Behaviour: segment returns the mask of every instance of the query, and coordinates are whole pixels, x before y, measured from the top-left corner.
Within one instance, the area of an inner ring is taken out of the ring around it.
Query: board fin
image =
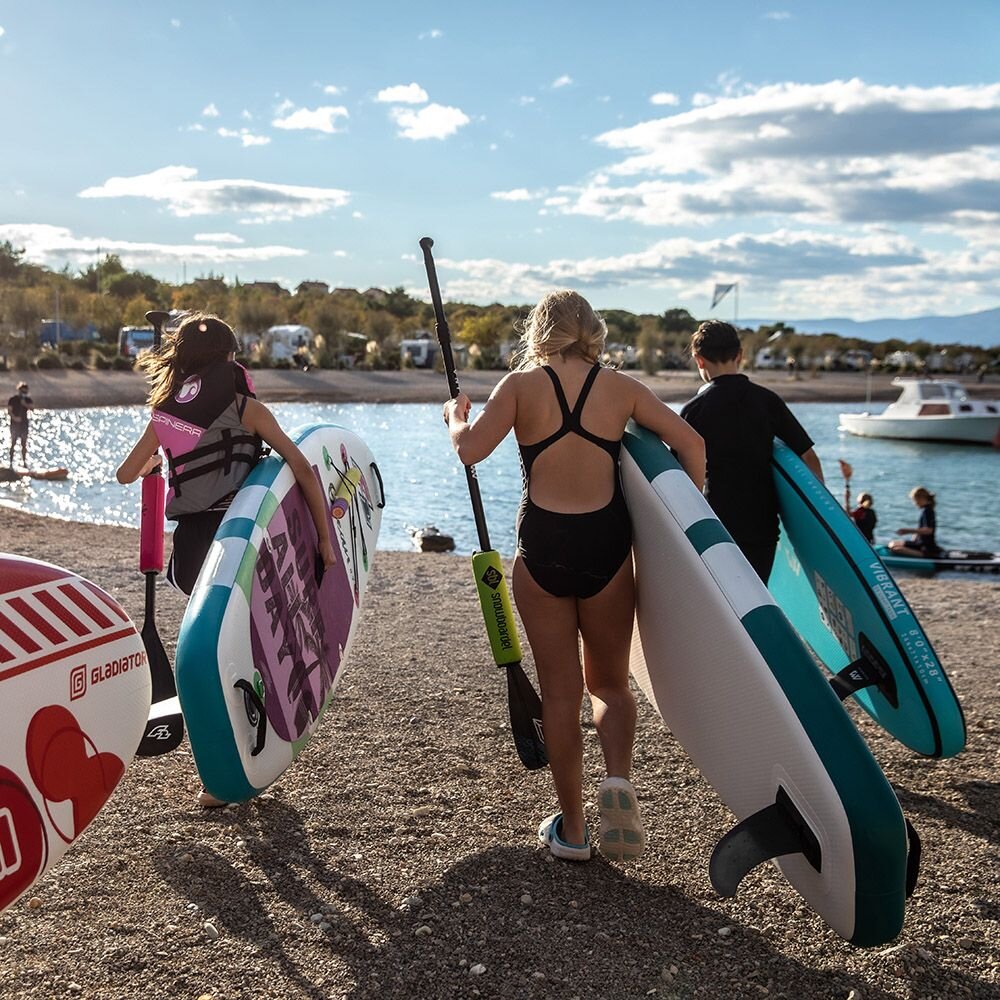
[[[819,841],[785,790],[779,785],[774,803],[745,818],[720,839],[711,856],[709,870],[712,885],[722,897],[734,897],[741,881],[753,868],[765,861],[790,854],[801,853],[817,872],[822,872],[822,854]]]
[[[860,657],[830,678],[830,684],[840,700],[843,701],[854,693],[867,687],[874,687],[879,690],[894,709],[898,709],[899,705],[898,693],[895,679],[886,661],[862,632],[858,634]]]

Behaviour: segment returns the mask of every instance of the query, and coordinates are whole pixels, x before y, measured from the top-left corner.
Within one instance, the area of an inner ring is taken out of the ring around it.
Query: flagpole
[[[739,330],[738,318],[739,306],[739,282],[734,282],[734,289],[735,294],[734,301],[734,327]]]

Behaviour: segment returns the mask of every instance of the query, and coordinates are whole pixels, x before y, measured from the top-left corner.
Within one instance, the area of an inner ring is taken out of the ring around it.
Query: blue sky
[[[78,268],[107,252],[171,281],[212,271],[243,280],[324,280],[334,286],[403,286],[425,295],[416,240],[434,236],[444,294],[473,301],[527,302],[554,287],[577,287],[598,306],[657,311],[679,305],[706,316],[714,282],[740,282],[740,315],[779,317],[954,314],[997,306],[1000,289],[1000,3],[698,2],[318,3],[0,3],[0,233],[42,264]]]

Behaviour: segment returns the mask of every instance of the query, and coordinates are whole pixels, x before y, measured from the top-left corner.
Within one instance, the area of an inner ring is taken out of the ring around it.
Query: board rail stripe
[[[50,664],[56,661],[71,658],[98,646],[112,643],[121,639],[138,635],[132,626],[113,633],[96,636],[87,641],[79,643],[65,649],[56,650],[44,656],[33,659],[27,662],[0,672],[0,682]]]
[[[33,608],[27,602],[23,597],[19,596],[9,599],[9,606],[40,632],[52,644],[62,644],[69,641],[69,637],[61,633],[56,629]]]
[[[696,522],[688,527],[685,532],[688,539],[699,555],[703,554],[706,550],[717,544],[724,543],[734,544],[731,536],[718,519],[713,516]]]
[[[0,610],[0,632],[13,641],[25,652],[29,654],[40,651],[41,646]]]
[[[75,616],[69,610],[51,591],[45,590],[36,591],[34,596],[52,612],[61,622],[69,627],[76,635],[81,637],[88,634],[91,630]]]
[[[70,583],[58,586],[59,591],[63,594],[91,619],[102,628],[109,628],[113,626],[113,622],[91,602],[85,597],[78,587]]]
[[[120,606],[111,597],[98,587],[89,581],[81,578],[81,581],[87,589],[105,605],[109,608],[114,616],[120,620],[126,622],[130,621],[129,617]]]

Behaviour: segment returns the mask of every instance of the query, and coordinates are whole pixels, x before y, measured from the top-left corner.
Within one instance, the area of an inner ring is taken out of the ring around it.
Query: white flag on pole
[[[710,308],[714,309],[717,304],[735,287],[735,283],[724,284],[716,283],[714,289],[711,306]]]

